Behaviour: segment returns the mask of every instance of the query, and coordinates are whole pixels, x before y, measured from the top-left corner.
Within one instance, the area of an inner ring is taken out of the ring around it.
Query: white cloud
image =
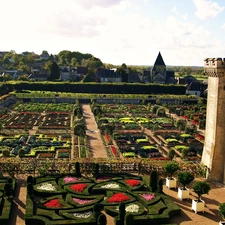
[[[186,13],[182,15],[182,18],[185,20],[189,19],[188,18],[188,14]]]
[[[173,7],[171,11],[177,15],[178,14],[176,6],[173,6]]]
[[[196,7],[197,12],[196,10],[195,14],[196,16],[201,19],[204,19],[216,17],[218,14],[224,10],[224,7],[219,6],[217,2],[213,2],[209,0],[193,0],[194,3]]]
[[[76,2],[83,6],[85,8],[90,8],[98,6],[101,7],[106,8],[111,6],[114,5],[120,4],[120,2],[124,1],[122,0],[76,0]]]
[[[40,54],[42,50],[46,50],[50,53],[56,54],[62,50],[79,51],[85,53],[90,53],[107,63],[118,64],[127,63],[125,64],[153,65],[159,50],[162,54],[166,65],[202,65],[203,59],[209,56],[214,52],[221,52],[222,41],[215,38],[203,27],[197,24],[192,24],[189,19],[187,14],[177,16],[177,15],[161,18],[155,18],[149,15],[142,13],[143,7],[147,7],[147,4],[132,5],[132,1],[126,0],[119,1],[81,0],[67,0],[66,4],[60,0],[39,0],[36,4],[32,1],[28,0],[7,0],[1,6],[2,11],[1,16],[6,20],[0,20],[0,25],[2,32],[0,39],[0,50],[16,50],[16,52],[29,51],[33,51]],[[13,3],[14,7],[10,11],[10,17],[7,10]],[[175,5],[172,10],[175,14],[177,11]],[[212,39],[215,40],[212,47]],[[225,30],[225,23],[223,27]]]
[[[225,31],[225,22],[222,26],[222,27]]]

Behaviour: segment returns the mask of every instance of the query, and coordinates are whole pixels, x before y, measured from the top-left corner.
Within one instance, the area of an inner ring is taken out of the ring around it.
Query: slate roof
[[[77,69],[77,73],[80,74],[85,74],[85,76],[88,72],[88,67],[86,67],[78,66]]]
[[[154,66],[157,65],[164,65],[165,67],[165,64],[160,52],[159,52],[155,62],[154,65]]]
[[[128,73],[128,82],[133,83],[142,83],[142,78],[140,73]]]
[[[188,91],[200,91],[201,87],[201,83],[198,81],[194,81],[190,83],[187,88]]]

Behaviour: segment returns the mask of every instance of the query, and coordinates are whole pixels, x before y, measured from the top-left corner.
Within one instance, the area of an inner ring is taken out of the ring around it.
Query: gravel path
[[[84,121],[86,125],[86,134],[88,139],[89,147],[92,153],[92,157],[95,158],[107,158],[107,156],[106,151],[101,139],[100,132],[98,128],[96,123],[95,118],[92,112],[89,104],[83,104],[81,105],[83,113]]]

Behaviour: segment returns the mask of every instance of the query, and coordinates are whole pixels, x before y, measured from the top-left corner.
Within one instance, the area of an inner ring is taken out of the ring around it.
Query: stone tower
[[[219,58],[208,58],[204,60],[204,70],[208,77],[208,87],[207,106],[206,121],[205,140],[202,158],[202,163],[208,167],[209,171],[209,179],[212,180],[225,183],[225,59]]]

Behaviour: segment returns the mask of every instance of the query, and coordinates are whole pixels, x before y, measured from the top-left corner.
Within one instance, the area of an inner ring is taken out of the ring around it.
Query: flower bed
[[[133,180],[129,179],[131,180],[125,180],[125,184],[126,183],[132,187],[137,186],[141,185],[140,184],[140,181],[139,180],[135,180],[131,179]]]
[[[169,216],[173,212],[180,212],[178,207],[166,196],[144,191],[133,191],[133,188],[143,185],[142,177],[130,174],[118,174],[118,180],[111,181],[111,179],[117,179],[115,174],[107,174],[105,173],[88,182],[80,182],[88,178],[81,177],[77,177],[73,175],[62,176],[57,178],[51,176],[35,178],[37,184],[33,185],[34,189],[34,196],[31,198],[27,195],[26,211],[27,209],[26,224],[29,225],[34,224],[37,214],[39,221],[36,222],[44,221],[43,224],[47,224],[51,221],[56,221],[61,224],[68,224],[68,222],[75,224],[79,222],[79,224],[92,224],[97,222],[94,216],[94,205],[98,203],[102,212],[103,209],[108,214],[114,217],[119,215],[118,205],[123,202],[125,205],[125,210],[134,216],[134,222],[140,224],[151,224],[156,222],[160,225],[160,218],[165,222],[169,222]],[[55,193],[63,186],[63,193]],[[96,190],[101,190],[103,194],[95,193]],[[131,189],[127,191],[129,185]],[[98,177],[102,181],[98,181]],[[120,186],[119,190],[116,189]],[[41,192],[45,192],[45,195]]]
[[[46,207],[54,208],[58,208],[62,206],[59,201],[58,199],[53,199],[44,204]]]
[[[75,182],[80,180],[81,179],[77,177],[67,176],[63,178],[63,181],[65,184]]]
[[[131,199],[125,194],[123,193],[117,193],[115,194],[110,198],[109,199],[107,202],[115,203],[116,201],[116,203],[121,202],[123,202]]]
[[[78,192],[80,193],[84,191],[84,190],[87,186],[87,184],[73,184],[75,185],[71,185],[70,187],[73,191]]]
[[[71,184],[73,185],[69,184],[65,185],[64,188],[65,190],[70,192],[71,193],[78,194],[87,195],[91,194],[89,193],[89,189],[93,186],[95,185],[91,183],[74,183],[76,184]]]
[[[116,158],[117,155],[117,152],[115,146],[110,146],[113,154]]]
[[[39,156],[39,158],[54,158],[55,156],[55,154],[53,153],[40,153]]]

